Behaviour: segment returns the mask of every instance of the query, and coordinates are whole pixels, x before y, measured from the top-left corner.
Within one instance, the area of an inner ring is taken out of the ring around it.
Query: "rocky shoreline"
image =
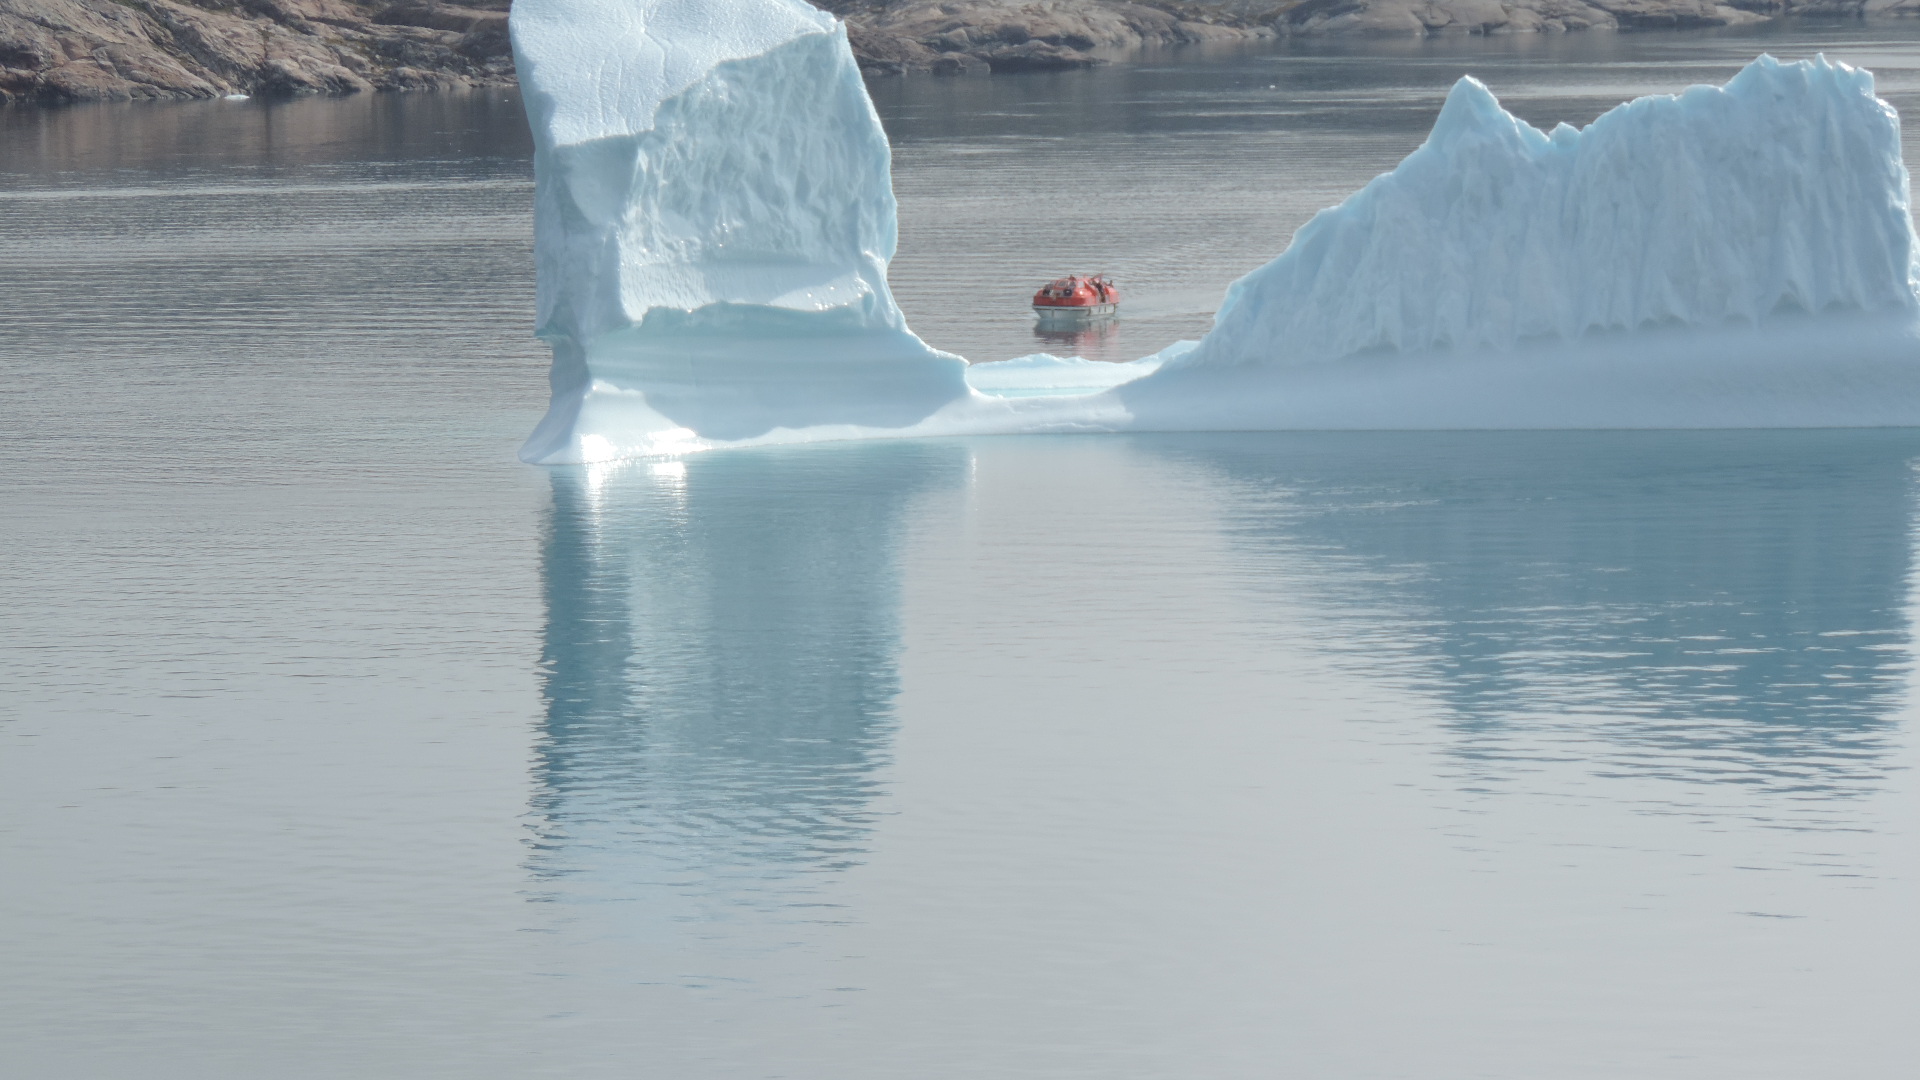
[[[371,4],[353,0],[0,0],[0,101],[56,103],[101,100],[209,98],[234,94],[284,95],[512,84],[514,77],[506,26],[508,0],[471,0],[463,7],[423,0]]]
[[[1802,15],[1850,18],[1920,14],[1920,0],[1223,0],[1180,2],[1137,0],[813,0],[847,20],[861,66],[869,75],[1082,68],[1103,62],[1103,56],[1138,48],[1257,37],[1351,34],[1422,35],[1453,32],[1483,34],[1722,27]]]
[[[0,104],[324,93],[511,85],[515,77],[506,26],[509,0],[54,0],[0,0]],[[846,20],[861,67],[870,76],[1059,70],[1094,66],[1109,56],[1136,48],[1285,35],[1487,33],[1723,26],[1799,14],[1850,16],[1920,14],[1920,0],[885,0],[813,0]]]
[[[1146,47],[1272,36],[1285,31],[1275,26],[1278,3],[1143,3],[1103,0],[813,0],[846,20],[856,56],[867,74],[1006,72],[1084,68],[1105,62],[1101,55]]]

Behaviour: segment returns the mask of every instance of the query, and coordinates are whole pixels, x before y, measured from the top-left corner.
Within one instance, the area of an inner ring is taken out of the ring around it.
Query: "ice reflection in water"
[[[1731,1073],[1797,1075],[1836,1056],[1875,1065],[1903,1052],[1853,1036],[1910,1006],[1908,785],[1910,490],[1920,432],[1646,433],[1045,436],[768,449],[554,474],[545,549],[544,719],[532,777],[540,840],[531,858],[543,1002],[568,1047],[584,1032],[670,1076],[1271,1076],[1275,1060],[1303,1076],[1562,1075],[1567,1049],[1633,1036],[1577,1075],[1692,1076],[1705,1059]]]
[[[1882,784],[1911,665],[1907,605],[1913,472],[1920,435],[1887,432],[1383,433],[1177,436],[1123,440],[1133,452],[1098,456],[1116,469],[1180,470],[1215,509],[1245,595],[1273,615],[1319,623],[1314,640],[1361,678],[1390,680],[1439,705],[1438,720],[1406,716],[1405,738],[1440,740],[1446,776],[1467,792],[1555,788],[1569,767],[1595,777],[1656,783],[1641,793],[1657,811],[1736,812],[1794,826],[1846,825],[1843,801]],[[893,728],[899,642],[899,534],[919,497],[967,483],[967,450],[938,443],[824,447],[697,456],[680,463],[556,471],[545,552],[547,733],[540,752],[541,873],[589,876],[588,893],[650,885],[747,904],[795,902],[767,883],[856,861],[871,825],[870,803]]]
[[[556,470],[543,562],[548,619],[543,656],[547,730],[539,748],[537,812],[545,826],[535,869],[543,875],[584,875],[570,890],[606,897],[667,887],[686,899],[760,905],[798,903],[793,886],[768,892],[770,883],[856,861],[870,826],[869,804],[892,731],[899,636],[895,537],[917,496],[959,483],[966,466],[965,450],[947,443],[901,446],[837,446],[697,456],[682,462]]]
[[[1863,794],[1879,784],[1911,665],[1907,605],[1914,468],[1920,437],[1904,432],[1344,433],[1193,439],[1167,451],[1200,464],[1229,488],[1223,527],[1254,563],[1277,571],[1255,587],[1306,582],[1331,635],[1326,641],[1367,670],[1418,688],[1443,703],[1461,777],[1469,783],[1508,783],[1547,764],[1579,762],[1599,775],[1745,785],[1770,793],[1823,799]]]

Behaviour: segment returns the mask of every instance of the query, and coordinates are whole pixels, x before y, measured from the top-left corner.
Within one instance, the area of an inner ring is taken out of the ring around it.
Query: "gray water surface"
[[[29,1077],[1776,1077],[1904,1075],[1919,1054],[1913,589],[1920,432],[1374,433],[1002,438],[778,448],[576,469],[533,470],[512,457],[544,405],[544,357],[532,340],[528,148],[515,98],[501,94],[0,111],[0,1073]],[[1532,121],[1588,118],[1619,98],[1727,75],[1759,48],[1867,59],[1897,105],[1920,84],[1920,30],[1846,25],[1774,34],[1596,35],[1177,54],[1075,75],[875,83],[894,140],[903,219],[895,285],[924,336],[980,359],[1044,349],[1023,315],[1030,279],[1079,268],[1116,272],[1137,303],[1111,338],[1067,345],[1131,356],[1201,330],[1222,286],[1280,249],[1291,228],[1418,144],[1452,77],[1472,69]],[[1043,208],[1027,195],[1056,180],[1094,188],[1098,200]]]

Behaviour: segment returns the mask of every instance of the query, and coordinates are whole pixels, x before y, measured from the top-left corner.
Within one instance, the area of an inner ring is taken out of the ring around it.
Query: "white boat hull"
[[[1117,303],[1077,306],[1059,306],[1033,305],[1033,310],[1042,322],[1059,323],[1082,323],[1114,316],[1117,312]]]

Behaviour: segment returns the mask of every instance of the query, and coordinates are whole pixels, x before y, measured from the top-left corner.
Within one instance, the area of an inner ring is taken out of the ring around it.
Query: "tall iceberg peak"
[[[774,429],[841,425],[904,428],[966,393],[963,360],[926,347],[907,327],[886,282],[897,239],[888,145],[839,22],[800,0],[517,0],[510,23],[535,140],[538,301],[536,332],[554,348],[551,410],[521,452],[528,461],[565,461],[634,455],[765,435]]]
[[[719,63],[759,56],[800,36],[832,32],[834,19],[804,3],[767,0],[757,3],[728,3],[711,0],[548,0],[514,5],[511,31],[522,76],[531,76],[527,101],[536,138],[547,144],[572,145],[597,138],[638,134],[651,129],[658,106],[694,85]]]
[[[1916,307],[1913,262],[1916,251],[1896,112],[1875,96],[1872,74],[1820,58],[1786,65],[1763,55],[1723,87],[1696,86],[1679,95],[1640,98],[1609,111],[1581,131],[1562,125],[1545,134],[1504,110],[1483,84],[1464,77],[1452,89],[1428,140],[1397,167],[1301,228],[1284,254],[1232,285],[1210,332],[1180,366],[1295,365],[1333,360],[1363,352],[1507,349],[1525,340],[1656,326],[1751,325],[1781,310],[1911,311]]]

